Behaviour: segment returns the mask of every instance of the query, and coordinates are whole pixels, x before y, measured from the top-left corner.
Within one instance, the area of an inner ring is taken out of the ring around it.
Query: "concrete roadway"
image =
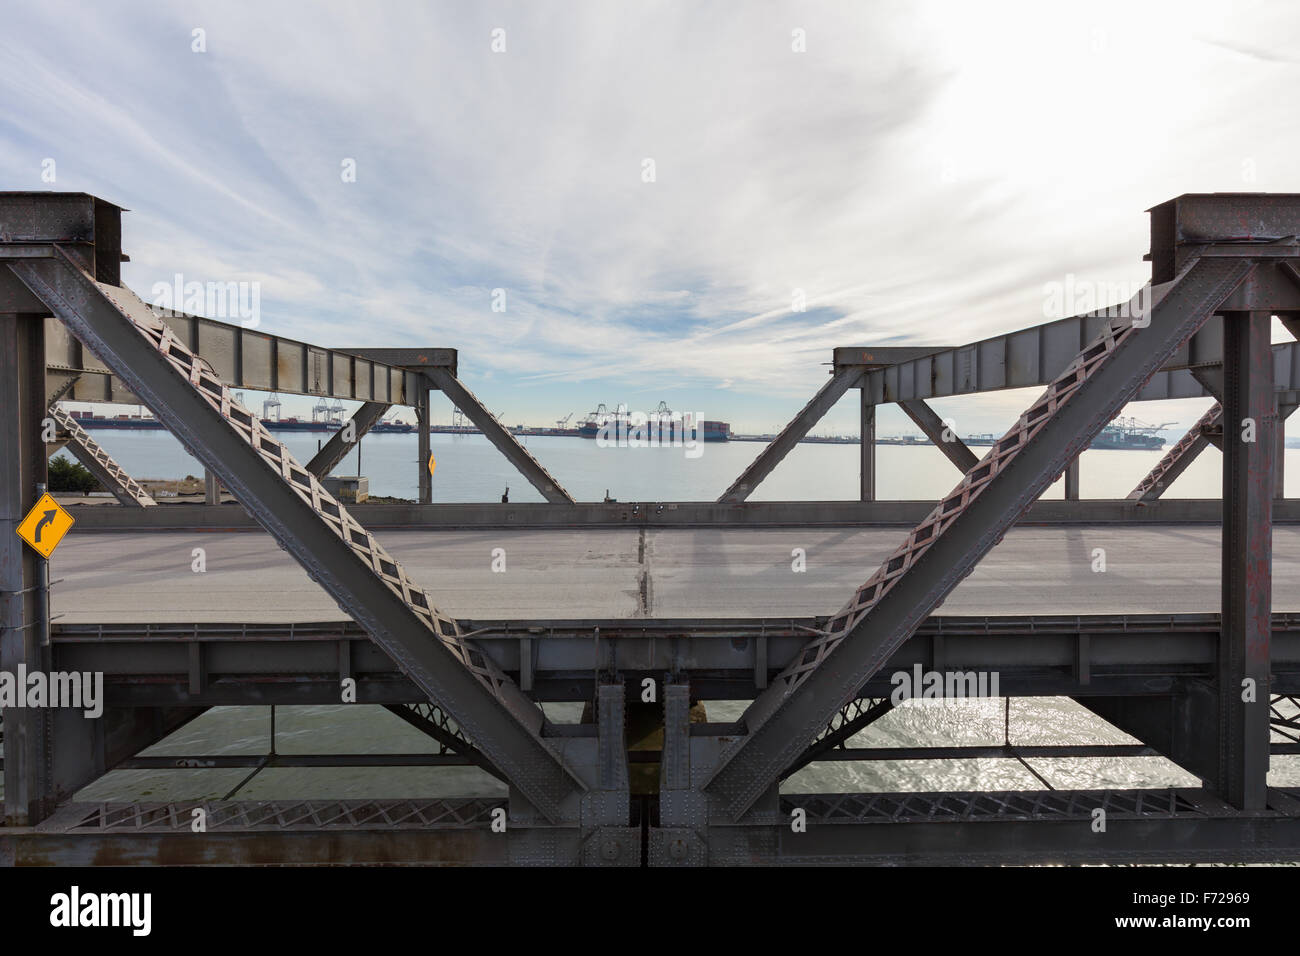
[[[459,618],[778,617],[833,613],[903,539],[902,530],[649,530],[579,531],[384,531],[379,539],[447,612]],[[77,533],[75,528],[54,554],[50,575],[67,580],[53,586],[53,609],[66,623],[328,621],[347,617],[270,537],[262,533]],[[1219,531],[1215,526],[1104,527],[1013,529],[940,609],[948,614],[1161,613],[1218,611],[1219,601]],[[1274,528],[1274,611],[1300,611],[1300,526]],[[491,572],[493,548],[506,549],[506,572]],[[193,548],[205,549],[206,572],[192,572]],[[794,548],[806,550],[806,572],[792,571]],[[1106,572],[1092,571],[1095,548],[1105,549]]]

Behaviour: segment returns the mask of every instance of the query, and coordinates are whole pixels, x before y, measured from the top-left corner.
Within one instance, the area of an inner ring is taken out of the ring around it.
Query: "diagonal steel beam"
[[[321,584],[428,697],[439,704],[536,809],[553,822],[569,811],[560,805],[586,788],[541,736],[545,715],[477,646],[465,640],[457,623],[440,611],[375,539],[272,436],[253,413],[239,405],[208,364],[189,351],[145,303],[127,289],[95,282],[59,247],[52,259],[12,259],[8,267],[77,335],[232,492],[246,510]]]
[[[853,737],[891,711],[894,705],[891,697],[879,698],[860,698],[852,700],[840,708],[822,733],[781,775],[782,780],[789,778],[809,764],[823,758],[828,752],[842,747]]]
[[[509,782],[499,770],[466,738],[461,730],[444,710],[435,703],[427,702],[418,704],[385,704],[385,709],[439,743],[439,753],[456,753],[503,782]]]
[[[64,410],[56,405],[50,409],[50,416],[66,437],[65,445],[105,488],[109,491],[124,505],[134,507],[154,507],[156,503],[146,490],[141,486]]]
[[[357,410],[348,423],[331,437],[306,466],[307,471],[318,478],[325,478],[332,470],[366,433],[378,422],[391,406],[387,403],[373,402],[366,402]],[[352,425],[353,437],[351,441],[345,439],[345,434],[349,431],[348,424]]]
[[[575,503],[574,499],[559,483],[482,404],[450,370],[439,367],[428,367],[422,371],[480,430],[494,445],[550,503]]]
[[[903,410],[912,420],[962,473],[969,471],[978,461],[977,457],[945,424],[928,404],[921,400],[917,399],[898,402]]]
[[[1209,431],[1222,428],[1223,412],[1221,406],[1217,401],[1162,458],[1127,496],[1128,500],[1143,501],[1156,501],[1174,481],[1210,443]]]
[[[861,367],[845,367],[837,370],[801,411],[785,427],[778,436],[763,449],[755,459],[720,497],[719,502],[743,502],[809,431],[836,403],[848,389],[861,383],[864,374]]]
[[[806,745],[865,684],[1001,538],[1018,517],[1050,485],[1172,353],[1196,330],[1255,267],[1250,260],[1200,259],[1190,265],[1140,326],[1129,319],[1114,319],[1048,387],[1041,397],[878,569],[741,717],[747,732],[726,748],[704,789],[735,818],[739,819],[797,758]]]

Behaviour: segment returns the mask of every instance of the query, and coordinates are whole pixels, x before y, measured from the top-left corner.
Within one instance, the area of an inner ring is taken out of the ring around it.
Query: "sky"
[[[332,347],[456,347],[462,379],[508,423],[548,424],[604,404],[698,412],[743,432],[777,431],[824,382],[834,346],[959,344],[1054,319],[1048,289],[1068,282],[1137,288],[1149,277],[1147,208],[1188,191],[1297,191],[1300,115],[1287,101],[1300,75],[1300,5],[1288,2],[884,3],[365,2],[75,3],[6,3],[0,40],[0,188],[87,191],[124,207],[125,283],[151,302],[158,282],[255,283],[261,330]],[[1018,391],[934,402],[966,434],[1004,429],[1035,396]],[[1143,420],[1192,424],[1207,400],[1130,406]],[[829,412],[815,433],[857,433],[853,393]],[[879,413],[881,435],[917,431],[892,405]],[[285,414],[306,414],[311,400],[286,397]],[[451,406],[439,396],[434,421],[450,421]]]

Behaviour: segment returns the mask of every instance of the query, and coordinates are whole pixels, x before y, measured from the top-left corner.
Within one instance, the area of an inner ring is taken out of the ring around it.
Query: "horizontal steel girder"
[[[549,820],[560,817],[562,801],[585,788],[541,737],[542,711],[473,646],[381,546],[261,424],[257,417],[234,401],[230,389],[129,290],[96,282],[60,251],[54,258],[10,261],[9,267],[91,350],[110,367],[206,467],[216,474],[237,499],[388,653],[403,672],[456,720],[487,756]]]
[[[418,373],[375,358],[301,342],[214,319],[165,310],[158,313],[187,348],[206,357],[223,383],[233,388],[405,405],[412,404]],[[51,375],[74,371],[81,375],[68,397],[68,401],[136,403],[129,386],[97,359],[57,320],[46,321],[47,372]],[[456,364],[455,349],[428,350],[434,362]]]
[[[57,406],[50,408],[50,415],[59,430],[66,434],[66,446],[106,489],[112,493],[123,505],[134,507],[156,507],[156,502],[77,422],[72,416]]]
[[[821,418],[830,410],[849,388],[854,387],[862,381],[862,370],[858,368],[837,369],[832,376],[771,443],[766,445],[755,459],[719,498],[718,503],[745,501],[755,489]]]
[[[1087,341],[1109,320],[1104,315],[1089,314],[1040,325],[904,361],[885,368],[867,368],[863,382],[864,400],[874,405],[1022,388],[1042,387],[1053,380]],[[1202,330],[1176,352],[1133,396],[1133,401],[1216,396],[1194,374],[1192,368],[1222,366],[1222,320],[1213,315]],[[1300,342],[1274,343],[1275,389],[1282,392],[1300,388]],[[834,350],[836,368],[851,368],[864,347],[841,347]]]
[[[862,687],[971,570],[1027,508],[1089,444],[1157,368],[1194,332],[1255,267],[1249,260],[1199,260],[1176,281],[1139,327],[1130,319],[1118,319],[1080,353],[1014,427],[907,538],[905,542],[857,592],[827,627],[745,712],[742,721],[748,731],[727,748],[704,789],[723,802],[733,818],[740,818],[795,760],[807,744]]]
[[[452,401],[543,496],[550,504],[574,504],[574,499],[559,483],[482,404],[454,374],[443,368],[432,367],[425,369],[426,377]]]

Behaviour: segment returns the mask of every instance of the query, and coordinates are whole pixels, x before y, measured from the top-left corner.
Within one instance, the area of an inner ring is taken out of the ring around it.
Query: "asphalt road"
[[[902,530],[647,530],[593,531],[384,531],[379,539],[448,613],[460,618],[551,618],[799,616],[835,612],[903,538]],[[343,611],[264,533],[76,533],[75,528],[52,557],[53,607],[65,622],[288,622],[344,619]],[[1015,528],[953,593],[941,610],[950,614],[1157,613],[1216,611],[1219,604],[1219,533],[1216,527]],[[1274,611],[1300,611],[1300,526],[1274,529]],[[505,572],[492,572],[494,548],[505,549]],[[192,571],[194,548],[204,549],[205,572]],[[1105,550],[1106,571],[1093,571],[1094,548]],[[806,571],[794,571],[794,548],[805,552]]]

